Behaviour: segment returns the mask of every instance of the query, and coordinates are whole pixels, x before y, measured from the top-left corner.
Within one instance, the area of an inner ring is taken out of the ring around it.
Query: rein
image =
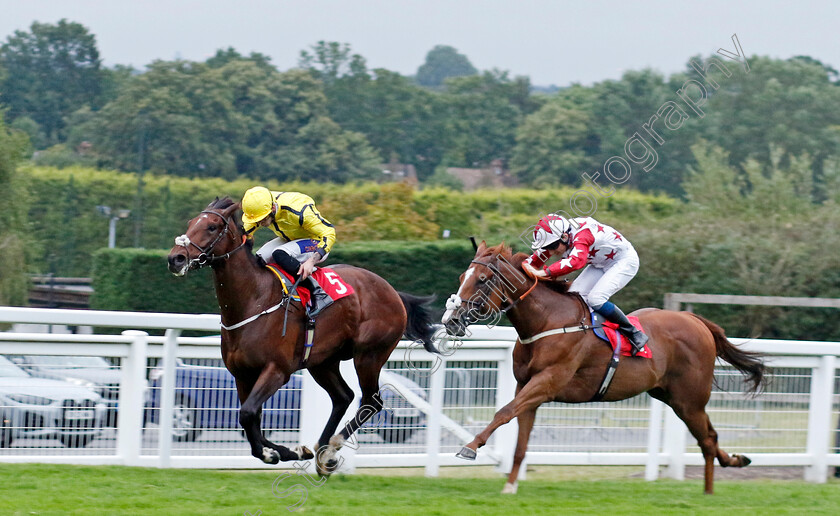
[[[518,298],[511,302],[509,300],[507,296],[501,300],[502,303],[506,302],[510,302],[510,303],[506,308],[496,307],[501,313],[505,313],[516,306],[520,302],[530,295],[537,285],[538,281],[535,277],[534,283],[527,291]],[[482,262],[475,260],[471,260],[471,263],[484,266],[490,269],[493,274],[493,279],[489,282],[487,284],[491,289],[498,283],[499,279],[503,277],[501,272],[495,264]],[[471,299],[464,302],[469,306],[474,307],[479,303]]]
[[[546,337],[559,334],[566,334],[595,329],[595,327],[582,322],[575,326],[559,328],[545,331],[531,337],[530,338],[520,339],[521,344],[526,345]],[[493,279],[487,282],[488,288],[494,290],[502,290],[494,288],[502,276],[501,272],[497,266],[491,263],[487,263],[476,260],[471,260],[471,263],[484,266],[490,269],[493,274]],[[518,298],[511,302],[506,296],[502,301],[511,303],[505,308],[497,307],[500,312],[505,313],[516,306],[520,302],[530,295],[539,282],[538,278],[533,277],[534,283],[527,291]],[[484,303],[470,299],[462,302],[471,309],[480,310],[484,307]],[[455,304],[456,300],[451,300],[447,302],[447,308]],[[483,298],[487,299],[485,291],[479,290],[482,294]],[[586,307],[583,312],[586,313]]]
[[[214,256],[210,254],[214,248],[221,240],[225,235],[230,234],[229,230],[230,226],[230,218],[225,216],[214,210],[204,210],[200,214],[212,214],[221,218],[224,222],[224,228],[216,237],[210,245],[205,248],[200,247],[189,239],[186,234],[176,237],[175,241],[175,245],[187,248],[191,245],[197,249],[200,254],[195,258],[191,259],[188,265],[189,269],[199,269],[205,266],[225,261],[234,253],[244,247],[247,241],[247,237],[243,235],[241,244],[227,253],[218,256]]]

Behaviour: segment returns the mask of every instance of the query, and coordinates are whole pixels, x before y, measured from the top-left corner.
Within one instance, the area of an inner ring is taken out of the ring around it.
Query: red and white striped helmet
[[[558,241],[568,245],[570,238],[571,225],[568,220],[559,215],[553,214],[549,214],[539,220],[535,228],[533,240],[531,247],[534,250],[542,249]]]

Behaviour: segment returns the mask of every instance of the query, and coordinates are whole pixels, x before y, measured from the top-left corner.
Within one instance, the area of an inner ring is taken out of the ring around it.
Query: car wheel
[[[95,437],[94,435],[60,435],[59,439],[65,447],[75,448],[84,447],[88,445]]]
[[[184,442],[190,442],[195,441],[201,432],[197,427],[197,412],[186,397],[178,396],[175,401],[173,408],[173,413],[172,436],[175,441]]]
[[[11,416],[4,414],[0,414],[0,448],[10,447],[12,440],[12,427]]]
[[[409,427],[403,427],[399,428],[378,428],[377,432],[384,441],[391,443],[401,443],[408,440],[416,432],[417,428]]]

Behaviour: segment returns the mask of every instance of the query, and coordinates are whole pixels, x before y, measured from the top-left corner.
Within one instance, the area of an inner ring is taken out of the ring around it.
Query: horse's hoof
[[[477,455],[476,451],[475,451],[465,446],[456,454],[456,457],[461,458],[467,460],[476,460]]]
[[[747,456],[735,454],[734,453],[733,457],[737,457],[739,459],[740,463],[738,467],[745,467],[751,464],[752,461]]]
[[[511,483],[509,482],[505,484],[505,485],[501,492],[501,494],[516,494],[517,492],[518,486],[518,482]]]
[[[276,450],[266,447],[264,447],[262,451],[263,455],[262,459],[264,463],[271,464],[278,464],[280,460],[280,454]]]
[[[338,463],[335,459],[332,459],[323,464],[317,461],[316,462],[316,473],[322,478],[329,478],[333,472],[334,473]]]
[[[305,446],[298,446],[294,448],[294,452],[298,455],[299,459],[304,460],[308,460],[314,458],[314,453],[310,449]]]

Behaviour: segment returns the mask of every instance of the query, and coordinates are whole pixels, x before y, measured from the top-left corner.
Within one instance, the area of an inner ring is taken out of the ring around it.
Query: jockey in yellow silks
[[[252,239],[254,231],[261,227],[269,228],[278,236],[258,249],[257,254],[267,263],[273,262],[303,282],[310,276],[316,264],[324,261],[336,240],[336,233],[332,224],[322,216],[316,207],[312,198],[302,193],[271,191],[264,187],[258,186],[245,191],[241,204],[243,212],[242,221],[247,236]]]

